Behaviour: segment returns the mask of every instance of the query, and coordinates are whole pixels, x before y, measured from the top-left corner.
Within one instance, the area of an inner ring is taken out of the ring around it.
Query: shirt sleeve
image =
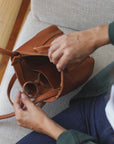
[[[114,22],[113,22],[109,24],[109,37],[110,41],[114,46]]]
[[[64,132],[58,137],[57,142],[57,144],[82,144],[80,143],[87,144],[98,144],[96,140],[92,137],[83,133],[78,132],[78,131],[73,130],[69,130]]]

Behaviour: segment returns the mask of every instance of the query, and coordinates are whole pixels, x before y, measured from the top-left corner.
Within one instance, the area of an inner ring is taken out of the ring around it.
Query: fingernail
[[[57,68],[58,72],[61,72],[61,69]]]
[[[26,96],[23,92],[21,96],[22,98],[23,100]]]
[[[58,71],[60,72],[64,70],[64,68],[62,68],[60,69],[59,67]]]

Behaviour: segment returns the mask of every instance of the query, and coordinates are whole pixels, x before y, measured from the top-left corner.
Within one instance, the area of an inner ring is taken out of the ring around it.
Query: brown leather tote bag
[[[47,102],[51,102],[55,100],[61,96],[77,88],[83,84],[85,82],[86,82],[92,73],[94,65],[94,59],[91,57],[87,57],[85,60],[78,64],[73,64],[67,67],[64,71],[60,72],[58,72],[55,65],[51,63],[50,62],[48,56],[48,48],[50,47],[50,43],[56,38],[62,35],[63,35],[63,33],[57,26],[53,25],[45,29],[40,32],[34,37],[19,48],[15,51],[13,52],[0,48],[0,53],[3,54],[7,55],[11,57],[12,66],[14,67],[15,73],[11,79],[7,90],[8,98],[11,104],[13,105],[13,103],[11,99],[10,98],[10,92],[16,79],[18,79],[19,83],[23,87],[23,91],[26,95],[31,98],[34,104],[39,103],[40,107],[41,107]],[[0,119],[7,118],[15,115],[13,114],[15,113],[11,113],[6,115],[0,116]]]

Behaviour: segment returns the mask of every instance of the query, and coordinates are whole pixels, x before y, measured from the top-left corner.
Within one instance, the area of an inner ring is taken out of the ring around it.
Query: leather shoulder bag
[[[4,49],[0,48],[0,53],[3,54],[7,55],[11,57],[12,66],[14,67],[15,73],[11,79],[9,83],[9,85],[7,91],[8,98],[11,104],[13,105],[13,103],[10,97],[10,92],[16,79],[18,79],[19,82],[23,89],[23,91],[35,104],[39,103],[39,106],[42,107],[46,102],[50,102],[54,101],[61,96],[77,88],[87,81],[91,74],[92,74],[94,65],[94,60],[92,57],[88,57],[80,63],[78,64],[73,64],[67,67],[64,71],[58,72],[55,65],[51,63],[50,62],[48,56],[48,50],[52,41],[56,38],[62,35],[63,35],[63,33],[57,26],[53,25],[48,27],[40,32],[30,40],[23,45],[15,51],[12,52]],[[9,117],[14,116],[14,112],[9,114],[0,116],[0,119],[8,118]]]

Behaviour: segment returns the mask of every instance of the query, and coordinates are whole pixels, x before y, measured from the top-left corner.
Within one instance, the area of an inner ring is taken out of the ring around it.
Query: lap
[[[96,98],[82,99],[78,101],[62,112],[54,117],[52,119],[62,126],[67,129],[72,129],[77,130],[84,133],[88,134],[96,138],[100,137],[101,134],[103,134],[102,137],[103,135],[102,140],[104,136],[104,138],[106,138],[103,133],[104,133],[105,129],[110,126],[106,118],[105,113],[105,106],[106,102],[105,99],[105,95],[103,95]],[[36,132],[32,132],[17,143],[18,144],[36,144],[38,143],[49,144],[47,143],[52,144],[57,143],[53,139],[43,134],[40,134]],[[101,124],[102,121],[102,126]]]
[[[59,114],[52,118],[55,121],[62,126],[67,129],[73,129],[86,133],[86,128],[83,122],[83,121],[80,109],[80,105],[78,105],[78,103],[75,105],[71,106]],[[33,132],[29,134],[19,141],[17,144],[34,144],[32,143],[36,144],[40,143],[45,144],[52,144],[56,143],[56,141],[44,134],[41,134],[37,132]]]

